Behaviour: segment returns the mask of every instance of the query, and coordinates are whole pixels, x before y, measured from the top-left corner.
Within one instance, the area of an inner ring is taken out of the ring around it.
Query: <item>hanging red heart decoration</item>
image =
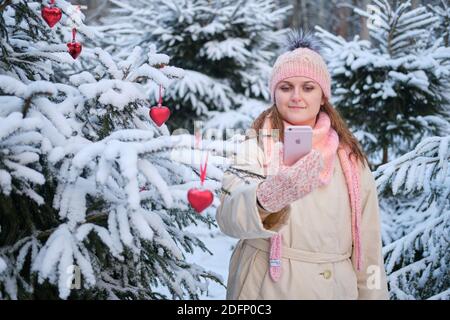
[[[69,54],[74,58],[72,59],[77,59],[77,58],[80,54],[82,50],[82,46],[81,43],[75,41],[76,33],[76,28],[73,28],[72,31],[73,39],[72,37],[72,42],[67,43],[68,50]]]
[[[164,106],[155,106],[150,109],[150,110],[149,114],[151,118],[156,124],[159,127],[163,124],[169,119],[170,115],[170,110],[168,107]]]
[[[51,28],[57,23],[59,22],[62,16],[62,13],[60,9],[56,7],[43,7],[41,11],[42,18],[43,18],[50,27]]]
[[[189,202],[196,212],[200,213],[205,209],[210,206],[213,201],[213,193],[209,190],[203,190],[195,188],[193,188],[188,191],[188,200]]]
[[[160,85],[159,88],[159,98],[158,105],[156,106],[151,107],[149,114],[151,118],[156,124],[159,127],[166,122],[169,118],[171,113],[169,108],[165,106],[162,106],[162,85]]]
[[[59,22],[62,16],[62,11],[58,8],[54,6],[54,0],[50,0],[50,5],[49,7],[45,6],[42,8],[41,13],[42,17],[50,27],[51,28],[57,23]]]
[[[196,188],[191,188],[188,192],[188,200],[191,205],[197,213],[201,213],[201,212],[212,204],[214,197],[213,193],[209,190]],[[203,188],[203,186],[206,176],[206,171],[208,159],[208,154],[207,152],[205,163],[204,165],[200,164],[200,174],[201,184]]]
[[[78,42],[72,43],[74,42],[67,44],[69,53],[73,58],[73,59],[77,59],[77,58],[80,54],[82,49],[82,45]]]

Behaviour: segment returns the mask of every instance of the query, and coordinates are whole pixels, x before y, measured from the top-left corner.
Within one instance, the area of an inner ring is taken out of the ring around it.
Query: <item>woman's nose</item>
[[[297,102],[302,100],[302,98],[301,94],[300,89],[294,89],[292,94],[291,99],[293,102]]]

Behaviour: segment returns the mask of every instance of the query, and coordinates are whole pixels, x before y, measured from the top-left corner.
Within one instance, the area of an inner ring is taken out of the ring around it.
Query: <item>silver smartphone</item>
[[[301,158],[310,152],[312,148],[312,135],[313,131],[310,126],[290,126],[285,128],[284,133],[284,140],[283,161],[285,165],[291,166]]]

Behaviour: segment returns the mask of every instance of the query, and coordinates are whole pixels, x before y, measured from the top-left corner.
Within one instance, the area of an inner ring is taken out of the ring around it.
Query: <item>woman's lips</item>
[[[288,106],[289,108],[298,109],[306,109],[306,107],[294,106]]]

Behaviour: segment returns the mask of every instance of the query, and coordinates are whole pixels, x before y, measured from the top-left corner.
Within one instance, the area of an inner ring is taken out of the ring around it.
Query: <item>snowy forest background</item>
[[[41,18],[41,7],[50,1],[0,0],[0,299],[224,299],[229,258],[236,240],[225,236],[217,229],[214,217],[221,191],[221,178],[252,120],[269,105],[268,74],[276,56],[283,51],[283,37],[291,26],[312,30],[323,42],[325,56],[333,78],[332,103],[340,111],[368,154],[378,187],[383,229],[383,248],[391,299],[450,299],[450,173],[448,169],[450,158],[450,1],[419,1],[355,0],[351,1],[261,0],[129,0],[54,1],[63,13],[60,22],[51,29]],[[185,193],[200,184],[200,164],[207,152],[209,157],[205,187],[215,193],[213,205],[199,215],[190,207]],[[160,85],[164,88],[163,104],[173,111],[167,123],[158,128],[149,117],[149,108],[156,104]],[[84,46],[76,61],[67,53],[66,43],[72,39],[72,27],[78,28],[77,38]],[[76,5],[87,5],[87,9],[77,10]]]

